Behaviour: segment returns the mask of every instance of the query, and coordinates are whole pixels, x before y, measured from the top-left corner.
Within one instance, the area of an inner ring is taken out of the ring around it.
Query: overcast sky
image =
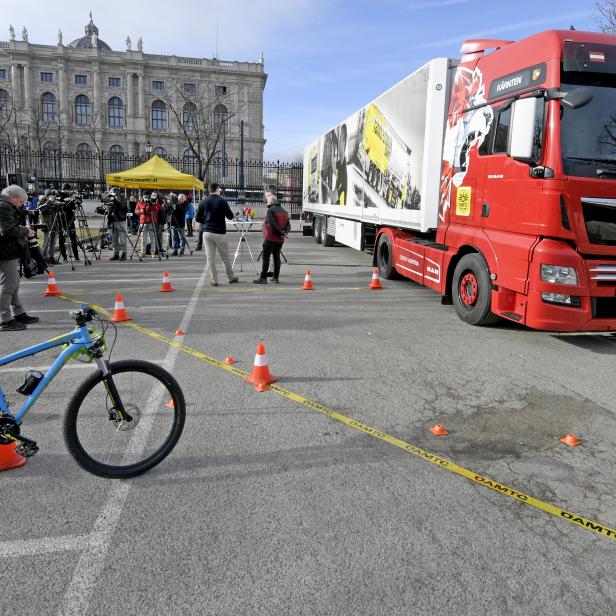
[[[134,43],[142,36],[145,52],[212,58],[216,48],[216,22],[219,30],[218,54],[221,59],[256,61],[263,50],[268,79],[265,91],[265,116],[266,158],[294,159],[307,143],[430,59],[439,56],[457,57],[463,39],[475,36],[515,39],[546,29],[575,27],[579,30],[597,30],[594,0],[517,0],[503,4],[492,0],[260,0],[176,0],[171,2],[159,0],[92,0],[88,3],[67,1],[0,0],[4,32],[0,29],[0,40],[8,40],[8,25],[13,24],[19,38],[22,26],[26,25],[31,43],[55,44],[58,29],[62,28],[65,44],[82,35],[91,9],[102,39],[114,49],[124,50],[126,36],[130,35]]]

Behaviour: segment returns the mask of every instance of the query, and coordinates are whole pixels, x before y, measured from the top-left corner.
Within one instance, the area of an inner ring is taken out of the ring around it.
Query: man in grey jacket
[[[10,185],[0,193],[0,331],[19,331],[25,329],[26,325],[38,322],[40,318],[27,315],[21,304],[19,297],[19,261],[27,249],[25,237],[34,237],[34,231],[21,225],[21,217],[18,210],[23,207],[27,199],[27,192],[18,185]]]

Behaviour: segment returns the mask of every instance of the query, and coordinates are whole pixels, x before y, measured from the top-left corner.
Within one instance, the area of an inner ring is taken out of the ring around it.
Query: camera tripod
[[[112,233],[108,220],[109,213],[107,211],[103,216],[97,234],[99,238],[98,248],[94,248],[94,254],[96,259],[98,260],[102,258],[102,249],[112,246],[112,241],[109,240],[109,234]],[[130,237],[130,233],[127,226],[126,236],[127,246],[127,254],[129,247],[133,249],[132,254],[135,254],[137,242],[133,242]]]
[[[75,271],[74,261],[79,261],[79,249],[81,249],[84,259],[84,265],[88,266],[93,264],[87,255],[85,247],[83,243],[77,235],[74,220],[69,223],[69,218],[62,204],[56,207],[52,221],[51,226],[48,226],[47,236],[43,248],[43,255],[50,253],[52,257],[55,250],[55,238],[57,233],[58,237],[60,252],[65,260],[69,260],[71,264],[71,270]],[[71,250],[67,250],[66,243],[68,237]],[[50,245],[53,240],[54,246]]]
[[[156,223],[152,221],[151,223],[140,224],[136,238],[134,243],[129,240],[133,249],[129,258],[131,260],[137,251],[137,247],[142,236],[146,225],[150,225],[149,233],[154,236],[154,241],[155,251],[159,261],[162,261],[162,253],[164,253],[166,259],[170,259],[168,252],[163,250],[161,244],[161,240]],[[147,216],[150,212],[149,206],[146,206],[144,214]],[[137,252],[139,261],[143,261],[143,256]],[[147,243],[145,254],[147,251],[147,246],[152,246]]]

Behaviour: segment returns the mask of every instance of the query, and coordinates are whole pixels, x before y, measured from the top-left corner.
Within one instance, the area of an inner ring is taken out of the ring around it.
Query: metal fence
[[[39,192],[51,185],[57,188],[67,181],[74,188],[94,197],[106,189],[105,177],[106,173],[117,173],[139,165],[149,158],[145,155],[131,156],[123,154],[102,153],[82,154],[51,150],[47,151],[17,150],[0,148],[0,189],[10,182],[26,183]],[[244,199],[247,204],[263,202],[263,190],[271,185],[276,186],[279,198],[292,215],[298,216],[301,211],[303,163],[294,163],[228,160],[224,162],[220,161],[211,164],[206,175],[206,182],[216,182],[222,185],[229,200],[240,201]],[[196,160],[190,157],[166,157],[168,162],[182,172],[198,175],[198,166]]]

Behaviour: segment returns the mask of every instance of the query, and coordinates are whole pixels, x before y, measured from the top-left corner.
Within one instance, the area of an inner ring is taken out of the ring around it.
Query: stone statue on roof
[[[23,26],[22,29],[22,39],[24,42],[28,42],[28,32],[25,26]]]
[[[58,45],[62,45],[63,41],[63,35],[61,29],[58,30],[57,39]]]
[[[15,30],[13,26],[11,25],[9,26],[9,30],[10,40],[13,41],[14,41],[16,37],[15,34]]]
[[[127,51],[131,51],[132,47],[132,42],[130,36],[127,36],[126,39],[126,47]]]
[[[137,42],[137,47],[138,51],[142,52],[143,50],[143,42],[141,37],[140,36]]]

